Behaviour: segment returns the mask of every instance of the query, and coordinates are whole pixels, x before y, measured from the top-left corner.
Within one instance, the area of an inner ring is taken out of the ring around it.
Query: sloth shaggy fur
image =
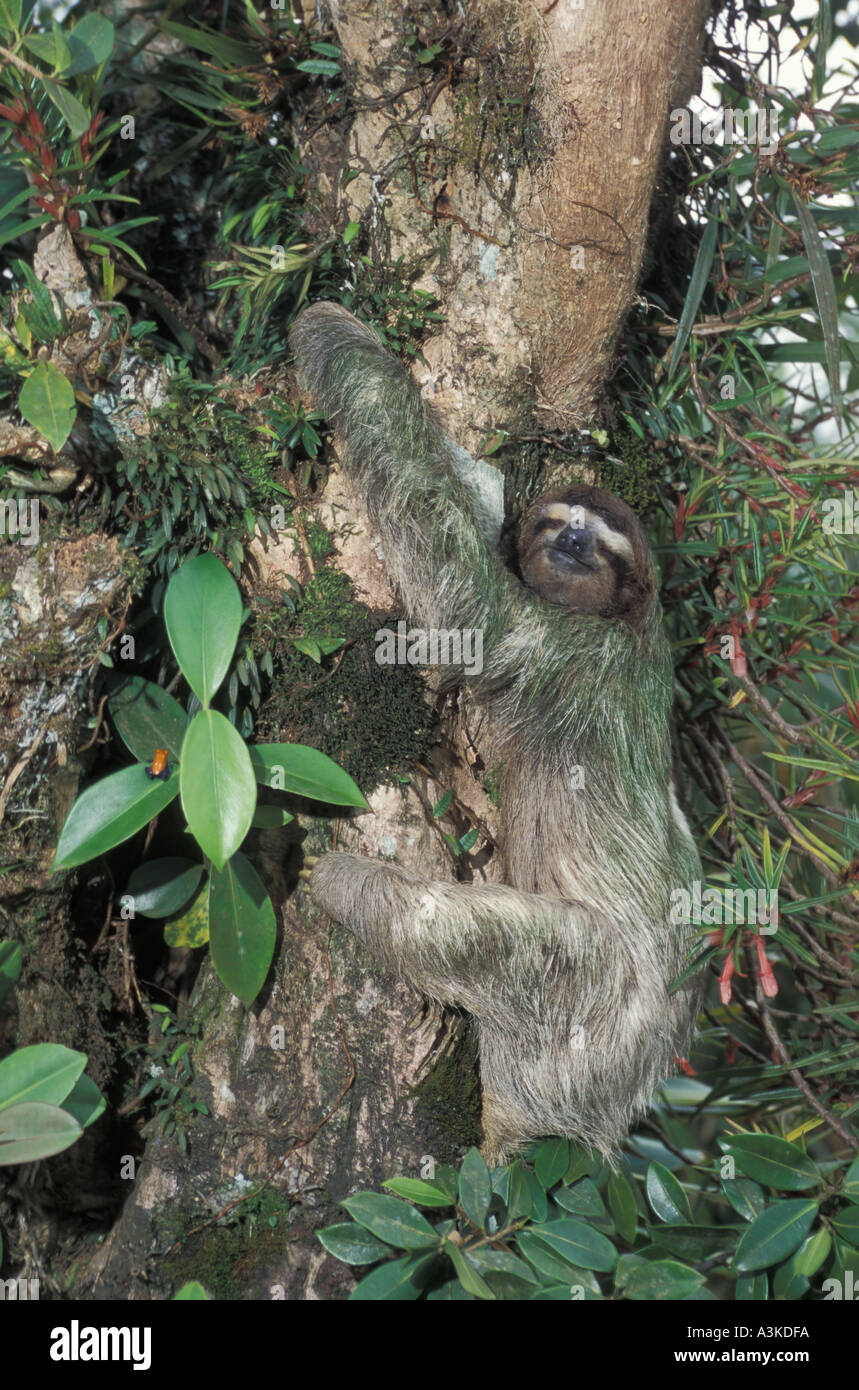
[[[583,484],[544,495],[531,507],[520,529],[518,579],[483,540],[471,495],[452,467],[454,448],[410,377],[369,330],[337,304],[308,307],[296,320],[291,335],[301,386],[337,429],[344,466],[363,494],[390,573],[412,623],[428,629],[479,628],[483,630],[484,670],[467,681],[505,766],[502,791],[504,884],[436,882],[392,864],[341,853],[324,854],[312,871],[309,887],[315,904],[354,932],[384,965],[435,1000],[470,1011],[479,1032],[485,1157],[496,1163],[537,1136],[563,1134],[610,1157],[690,1039],[699,993],[695,980],[668,992],[687,962],[688,928],[671,921],[671,894],[700,876],[698,855],[672,789],[670,743],[672,673],[647,539],[633,513],[618,497]],[[465,679],[462,670],[447,669],[449,683]]]

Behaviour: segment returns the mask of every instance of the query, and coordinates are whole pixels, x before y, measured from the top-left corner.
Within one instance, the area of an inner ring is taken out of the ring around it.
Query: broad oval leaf
[[[407,1256],[387,1262],[367,1275],[349,1295],[349,1301],[412,1301],[419,1298],[422,1289],[412,1280],[416,1269],[413,1257]]]
[[[196,891],[203,873],[203,865],[182,857],[169,857],[145,862],[133,871],[128,882],[126,893],[133,897],[133,907],[136,914],[157,918],[165,918],[177,913],[185,906]]]
[[[766,1197],[760,1186],[749,1179],[722,1179],[721,1187],[732,1207],[744,1220],[750,1221],[762,1213],[766,1206]]]
[[[450,1207],[455,1200],[449,1194],[425,1180],[401,1177],[387,1180],[381,1185],[408,1201],[433,1208]]]
[[[164,615],[169,640],[185,678],[202,705],[206,707],[222,683],[234,654],[242,618],[242,602],[237,584],[223,564],[210,552],[186,561],[171,578],[165,594]]]
[[[807,1276],[814,1275],[829,1255],[832,1243],[832,1238],[829,1231],[825,1227],[821,1226],[808,1237],[804,1241],[797,1251],[791,1258],[791,1262],[799,1274]]]
[[[572,1187],[562,1187],[552,1195],[555,1201],[565,1211],[586,1217],[603,1217],[606,1213],[606,1209],[595,1183],[589,1178],[583,1178]]]
[[[41,1102],[27,1102],[11,1106],[0,1113],[0,1166],[29,1162],[50,1156],[66,1149],[82,1135],[82,1128],[65,1109]]]
[[[619,1235],[628,1245],[634,1243],[638,1222],[638,1209],[635,1194],[625,1176],[619,1172],[613,1172],[609,1181],[607,1191],[609,1208]]]
[[[333,805],[343,805],[368,809],[368,803],[351,777],[330,758],[314,749],[300,744],[281,743],[251,745],[250,752],[256,779],[265,786]]]
[[[646,1181],[646,1190],[648,1199],[652,1208],[659,1219],[667,1223],[677,1223],[692,1224],[692,1214],[688,1199],[678,1179],[662,1163],[652,1162],[648,1167]]]
[[[604,1272],[613,1269],[618,1257],[618,1252],[610,1241],[599,1232],[592,1229],[583,1222],[570,1218],[561,1218],[534,1229],[533,1234],[552,1249],[563,1255],[570,1263],[585,1269],[592,1269]]]
[[[704,1284],[704,1275],[678,1262],[669,1260],[643,1262],[632,1270],[625,1284],[624,1297],[634,1301],[650,1301],[685,1300]]]
[[[489,1170],[478,1149],[472,1147],[465,1156],[461,1165],[459,1180],[459,1196],[460,1204],[466,1215],[473,1224],[483,1229],[492,1197],[492,1188]]]
[[[749,1272],[763,1269],[780,1262],[792,1254],[808,1234],[817,1214],[817,1204],[809,1199],[793,1199],[774,1203],[750,1224],[741,1237],[734,1258],[734,1266],[738,1271]]]
[[[113,848],[131,837],[164,809],[179,794],[179,777],[173,776],[167,782],[148,778],[143,765],[136,765],[105,777],[82,794],[72,807],[61,832],[52,868],[56,870],[75,867]]]
[[[850,1205],[839,1212],[833,1219],[832,1223],[837,1232],[852,1245],[859,1246],[859,1205]]]
[[[65,120],[74,139],[80,139],[90,127],[92,118],[91,113],[65,88],[48,77],[42,77],[42,84],[46,92]]]
[[[738,1168],[749,1177],[767,1186],[783,1190],[801,1190],[822,1183],[822,1177],[813,1161],[798,1146],[777,1136],[760,1134],[737,1134],[721,1142],[722,1150],[733,1157]]]
[[[48,440],[55,452],[59,451],[70,434],[76,415],[74,391],[67,377],[53,364],[40,361],[33,369],[20,391],[18,407],[24,418]]]
[[[276,921],[273,906],[264,886],[250,861],[243,854],[235,853],[221,872],[212,869],[209,891],[209,936],[212,961],[219,977],[232,993],[249,1006],[261,988],[271,964],[276,940]]]
[[[86,1054],[68,1048],[62,1045],[45,1043],[26,1046],[18,1049],[0,1063],[0,1110],[13,1104],[28,1102],[41,1102],[52,1105],[60,1105],[72,1091],[87,1062]]]
[[[79,1077],[71,1091],[62,1102],[62,1108],[70,1114],[82,1128],[86,1128],[97,1120],[106,1109],[106,1100],[90,1077],[84,1073]]]
[[[452,1262],[458,1278],[466,1292],[485,1301],[494,1301],[496,1296],[486,1282],[473,1265],[465,1252],[452,1242],[446,1242],[445,1250]]]
[[[543,1279],[549,1279],[567,1283],[568,1291],[573,1279],[573,1272],[577,1267],[569,1260],[543,1243],[531,1228],[519,1232],[516,1238],[520,1251]]]
[[[127,676],[112,685],[108,703],[108,709],[118,732],[132,755],[141,763],[149,763],[156,749],[162,747],[167,749],[173,761],[179,762],[188,720],[186,712],[178,702],[157,685],[136,676]]]
[[[209,940],[209,884],[207,880],[196,897],[182,913],[164,922],[164,938],[168,945],[175,947],[187,947],[193,949],[207,944]]]
[[[218,711],[204,708],[196,714],[186,732],[179,778],[183,809],[190,829],[205,853],[218,870],[222,870],[227,860],[235,853],[250,829],[256,803],[256,783],[247,746],[234,726]]]
[[[340,1203],[358,1223],[395,1248],[415,1250],[440,1246],[441,1238],[422,1214],[394,1197],[368,1192],[356,1194]]]
[[[758,1274],[740,1276],[737,1280],[735,1290],[735,1301],[767,1301],[769,1289],[767,1273]]]
[[[842,1189],[845,1194],[850,1197],[859,1198],[859,1157],[852,1162],[848,1169],[843,1180]]]
[[[83,73],[90,72],[107,61],[113,50],[115,39],[115,30],[113,24],[103,16],[93,13],[85,14],[67,35],[68,44],[72,61],[61,70],[64,79]]]
[[[547,1191],[563,1178],[570,1163],[570,1146],[568,1140],[561,1138],[553,1138],[541,1144],[537,1150],[534,1161],[536,1175],[543,1188]]]
[[[390,1254],[390,1246],[381,1241],[354,1222],[336,1224],[317,1232],[317,1238],[327,1251],[345,1263],[356,1265],[372,1264]]]
[[[740,1230],[737,1225],[727,1225],[718,1227],[673,1223],[649,1229],[652,1239],[660,1248],[683,1259],[700,1260],[713,1257],[718,1253],[731,1251],[736,1243]]]

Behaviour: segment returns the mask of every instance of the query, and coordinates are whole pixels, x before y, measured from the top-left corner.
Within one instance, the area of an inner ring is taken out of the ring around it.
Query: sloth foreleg
[[[391,864],[349,854],[328,853],[315,863],[308,886],[315,905],[354,932],[383,964],[434,999],[465,1008],[481,1020],[509,1026],[513,995],[529,985],[535,1007],[553,969],[562,961],[564,968],[575,968],[585,992],[597,985],[592,935],[600,917],[582,903],[525,893],[501,884],[457,884],[434,881]],[[611,961],[600,960],[599,979],[604,990],[612,970]]]

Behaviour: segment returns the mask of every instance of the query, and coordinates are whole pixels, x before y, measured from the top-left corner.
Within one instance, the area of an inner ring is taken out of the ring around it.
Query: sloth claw
[[[321,856],[309,855],[304,855],[303,865],[299,872],[298,877],[299,881],[305,885],[309,883],[312,871]]]

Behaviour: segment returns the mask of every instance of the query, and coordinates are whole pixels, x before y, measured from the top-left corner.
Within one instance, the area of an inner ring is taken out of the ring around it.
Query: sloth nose
[[[568,526],[561,531],[554,542],[555,548],[562,550],[574,556],[581,556],[588,551],[589,537],[588,532],[584,529],[573,528]]]

